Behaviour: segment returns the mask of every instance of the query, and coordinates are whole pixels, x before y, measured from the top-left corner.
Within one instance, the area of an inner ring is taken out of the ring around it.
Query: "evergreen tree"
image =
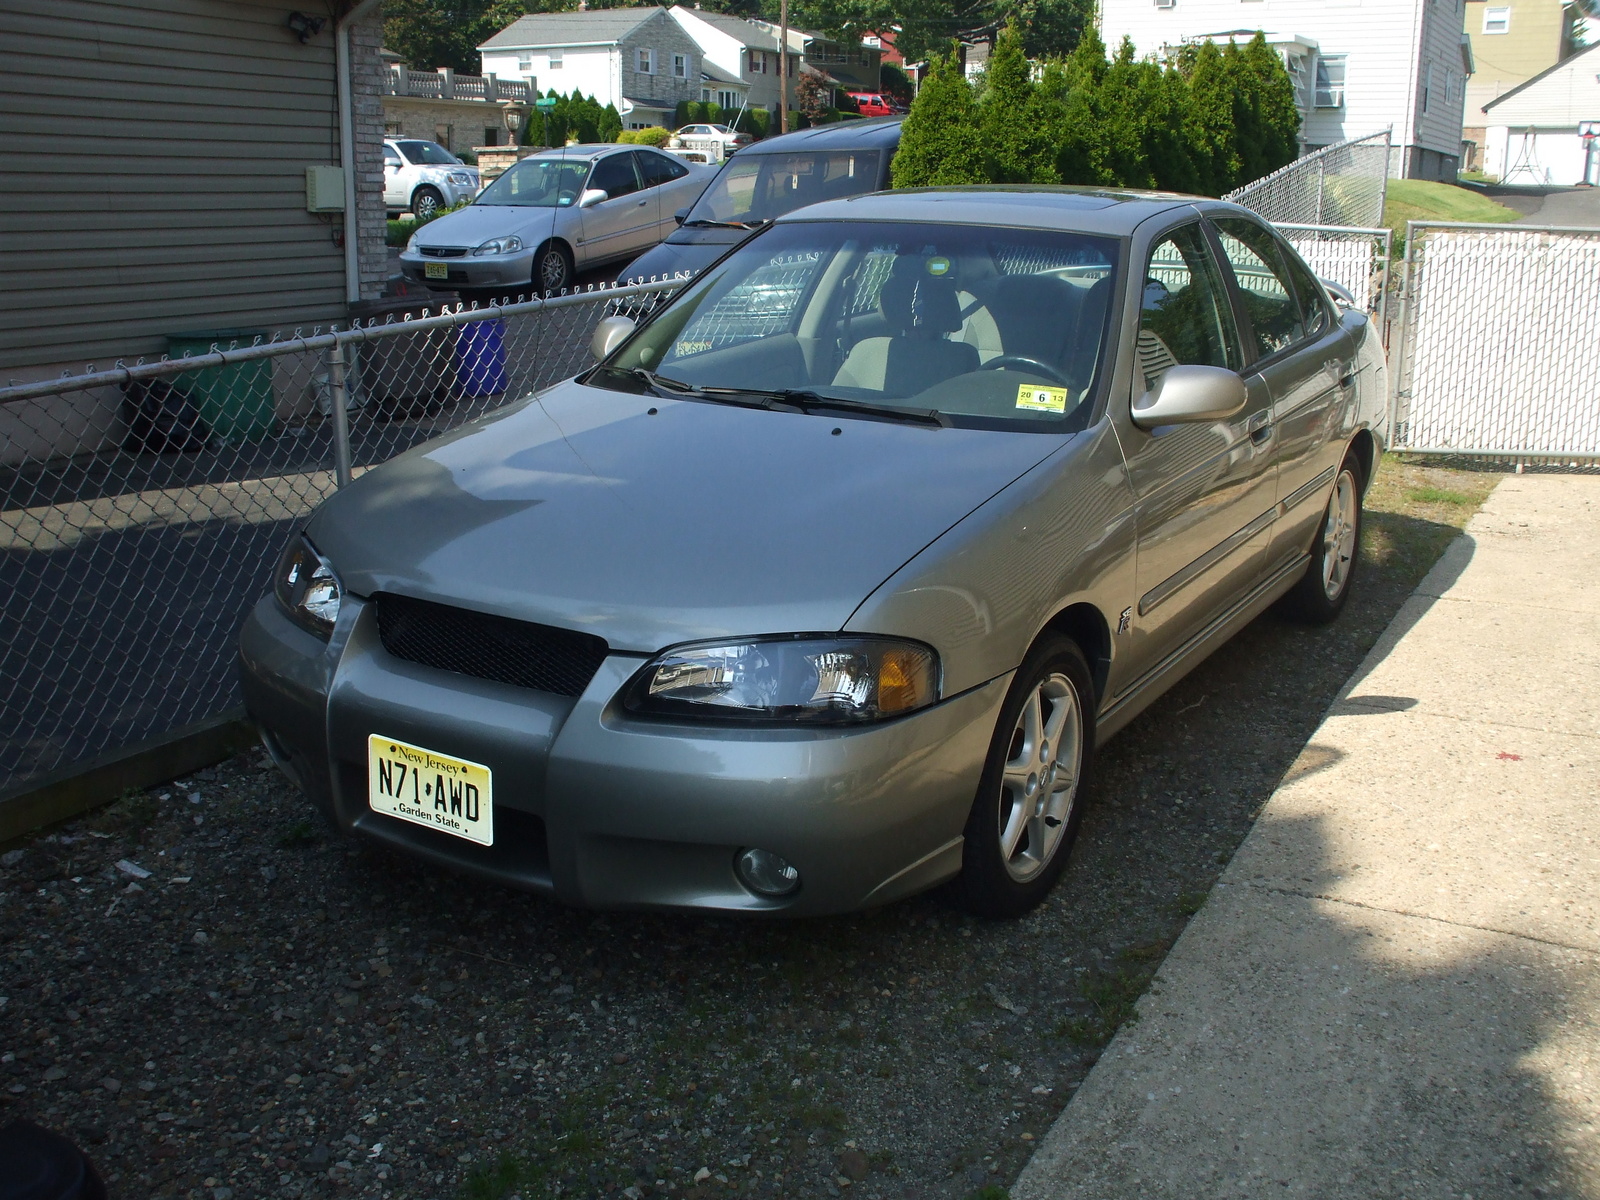
[[[1234,81],[1222,54],[1213,43],[1206,41],[1185,58],[1188,64],[1187,77],[1189,101],[1183,125],[1184,137],[1194,158],[1196,190],[1206,195],[1217,196],[1233,187],[1240,171],[1240,158],[1235,140]]]
[[[1293,83],[1279,55],[1269,46],[1263,33],[1259,30],[1243,52],[1243,64],[1254,87],[1261,139],[1260,158],[1265,175],[1298,158],[1301,120]]]
[[[1183,73],[1175,67],[1160,69],[1154,68],[1139,79],[1139,102],[1145,115],[1144,136],[1145,157],[1155,188],[1191,194],[1199,189],[1193,152],[1185,136],[1184,123],[1189,104],[1188,84]]]
[[[622,129],[622,123],[616,107],[611,104],[606,104],[598,124],[597,141],[604,143],[616,142],[620,136]]]
[[[1102,118],[1100,88],[1109,70],[1104,44],[1095,30],[1089,29],[1049,83],[1057,115],[1054,124],[1058,170],[1061,181],[1068,184],[1105,186],[1117,183],[1110,166],[1111,157],[1108,131]]]
[[[1022,36],[1015,26],[1009,26],[1000,35],[984,73],[985,87],[979,110],[978,136],[981,147],[986,181],[1001,183],[1055,183],[1060,181],[1050,129],[1037,121],[1043,109],[1032,79],[1032,67],[1024,55]]]
[[[1098,110],[1104,148],[1104,172],[1110,182],[1122,187],[1149,188],[1155,185],[1146,155],[1146,126],[1148,115],[1141,105],[1141,80],[1148,71],[1157,69],[1152,64],[1136,62],[1134,45],[1125,37],[1114,60],[1109,64],[1097,90]]]
[[[932,57],[929,72],[903,125],[900,145],[893,161],[892,174],[894,187],[948,186],[986,182],[982,153],[974,135],[977,119],[971,90],[953,50],[947,55]]]

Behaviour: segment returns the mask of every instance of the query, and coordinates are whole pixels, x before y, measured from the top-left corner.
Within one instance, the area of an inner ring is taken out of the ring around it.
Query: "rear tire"
[[[1334,620],[1344,608],[1354,583],[1360,558],[1363,483],[1361,466],[1352,453],[1346,457],[1336,476],[1323,519],[1319,524],[1305,575],[1284,598],[1285,611],[1294,618],[1310,624],[1325,624]]]
[[[558,294],[570,286],[574,271],[572,256],[563,243],[552,239],[540,246],[534,257],[531,283],[535,296],[548,296]]]
[[[1065,868],[1081,822],[1094,748],[1095,693],[1088,664],[1080,647],[1068,637],[1051,634],[1038,641],[1018,670],[1001,710],[976,797],[965,830],[962,869],[953,886],[960,904],[983,917],[1018,917],[1042,903]]]
[[[419,220],[429,218],[438,213],[444,206],[443,196],[438,190],[430,186],[424,185],[415,191],[412,198],[411,209],[414,216]]]

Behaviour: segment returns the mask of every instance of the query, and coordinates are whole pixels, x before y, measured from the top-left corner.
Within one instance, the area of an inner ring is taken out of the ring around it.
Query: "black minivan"
[[[816,202],[887,189],[890,185],[890,164],[899,143],[903,117],[849,120],[758,141],[730,157],[693,206],[683,213],[679,228],[664,241],[634,260],[618,277],[623,284],[701,271],[747,235],[779,216]]]

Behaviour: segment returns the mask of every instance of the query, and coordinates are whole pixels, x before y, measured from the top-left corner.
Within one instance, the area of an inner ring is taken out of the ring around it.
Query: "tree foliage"
[[[562,146],[569,142],[592,143],[615,142],[621,132],[621,119],[615,107],[608,104],[603,106],[594,98],[587,98],[577,89],[568,97],[551,90],[545,98],[557,101],[555,107],[547,116],[537,111],[530,113],[524,135],[524,144]],[[547,127],[549,141],[545,140]]]
[[[576,10],[578,0],[384,0],[384,46],[400,55],[413,67],[424,71],[447,66],[465,74],[478,74],[482,68],[477,46],[529,13]]]
[[[1168,65],[1138,58],[1126,39],[1110,59],[1094,28],[1085,29],[1070,56],[1045,63],[1037,74],[1024,56],[1026,35],[1013,26],[1001,34],[976,97],[951,55],[937,57],[907,120],[893,170],[896,187],[992,182],[1080,184],[1162,189],[1216,195],[1278,169],[1297,156],[1299,121],[1292,84],[1281,62],[1260,33],[1246,46],[1187,45]]]

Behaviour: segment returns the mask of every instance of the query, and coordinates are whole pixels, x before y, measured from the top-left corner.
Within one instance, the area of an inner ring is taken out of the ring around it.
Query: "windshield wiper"
[[[796,411],[797,406],[772,393],[723,388],[702,388],[677,379],[662,376],[643,367],[635,367],[624,369],[610,369],[644,382],[659,396],[692,399],[774,411]]]
[[[761,221],[750,223],[699,218],[687,219],[683,222],[683,227],[712,227],[738,229],[749,231],[767,222]]]
[[[909,423],[945,428],[951,427],[949,418],[937,409],[925,408],[908,408],[827,396],[807,389],[787,389],[770,393],[808,413],[815,411],[830,411],[856,413]]]

